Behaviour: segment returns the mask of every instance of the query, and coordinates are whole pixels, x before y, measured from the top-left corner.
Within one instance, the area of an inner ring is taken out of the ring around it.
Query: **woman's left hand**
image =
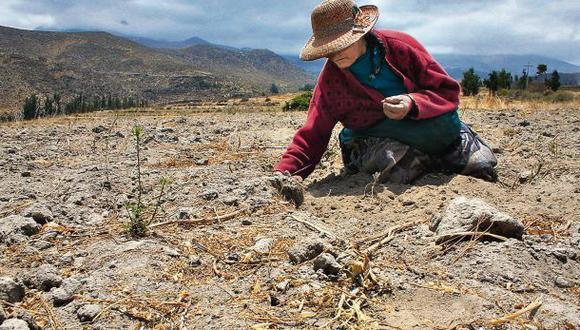
[[[399,95],[386,98],[382,101],[383,105],[383,110],[385,114],[389,119],[396,120],[402,120],[410,112],[413,105],[413,100],[407,95]]]

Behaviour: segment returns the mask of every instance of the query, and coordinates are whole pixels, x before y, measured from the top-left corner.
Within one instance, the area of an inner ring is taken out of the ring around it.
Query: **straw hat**
[[[358,7],[353,0],[325,0],[314,9],[311,15],[313,34],[300,53],[300,59],[307,61],[315,60],[346,48],[354,43],[371,30],[378,20],[379,14],[378,8],[373,5],[367,5]]]

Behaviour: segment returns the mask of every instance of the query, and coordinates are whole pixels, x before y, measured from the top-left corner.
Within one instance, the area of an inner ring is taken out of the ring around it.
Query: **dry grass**
[[[484,89],[478,96],[461,96],[461,102],[460,109],[464,112],[482,110],[516,110],[524,112],[529,112],[541,110],[551,110],[560,109],[564,107],[580,109],[580,92],[573,91],[574,99],[570,101],[558,102],[553,102],[547,99],[545,100],[517,99],[508,97],[492,96]]]

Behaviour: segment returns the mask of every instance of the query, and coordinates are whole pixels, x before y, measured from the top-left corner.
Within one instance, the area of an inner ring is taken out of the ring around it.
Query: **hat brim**
[[[360,6],[360,12],[358,17],[362,17],[362,20],[357,20],[357,24],[360,26],[360,30],[351,29],[342,34],[338,34],[332,38],[318,41],[314,35],[310,38],[303,48],[300,54],[300,59],[306,61],[311,61],[319,59],[338,51],[345,49],[360,39],[370,31],[378,21],[379,15],[379,11],[377,7],[373,5]]]

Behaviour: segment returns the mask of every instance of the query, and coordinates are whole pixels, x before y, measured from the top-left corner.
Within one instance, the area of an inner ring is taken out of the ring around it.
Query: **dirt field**
[[[178,329],[356,328],[361,329],[575,329],[580,327],[580,108],[560,107],[519,111],[508,106],[503,110],[466,110],[461,117],[496,148],[499,165],[499,183],[491,183],[468,177],[427,174],[412,185],[374,185],[367,175],[340,177],[340,153],[334,140],[320,167],[306,182],[306,200],[299,208],[281,198],[269,181],[272,168],[306,114],[274,112],[251,102],[139,112],[105,113],[0,125],[0,226],[0,274],[26,286],[23,302],[1,301],[6,318],[17,317],[42,328],[77,329]],[[435,245],[436,235],[428,229],[431,220],[459,196],[476,197],[526,225],[524,240],[467,240],[448,245]],[[144,127],[141,149],[143,197],[149,207],[144,216],[150,218],[159,199],[163,203],[153,223],[174,222],[153,226],[145,237],[135,238],[126,235],[127,214],[123,204],[138,197],[135,144],[130,130],[136,123]],[[323,250],[331,261],[315,272],[312,259],[294,265],[287,251],[319,254]],[[34,218],[27,228],[10,229],[6,222]],[[172,179],[165,195],[158,199],[161,177]],[[365,253],[371,244],[388,237],[373,253]]]

